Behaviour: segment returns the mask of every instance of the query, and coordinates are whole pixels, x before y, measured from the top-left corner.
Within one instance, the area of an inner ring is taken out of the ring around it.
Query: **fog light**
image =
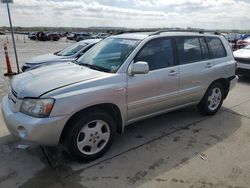
[[[27,137],[27,133],[26,129],[22,126],[19,126],[17,130],[18,131],[18,135],[22,138],[26,138]]]

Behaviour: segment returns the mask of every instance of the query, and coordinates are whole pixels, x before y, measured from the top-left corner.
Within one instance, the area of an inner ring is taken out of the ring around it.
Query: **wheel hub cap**
[[[105,122],[101,120],[95,120],[93,121],[92,121],[83,126],[78,135],[77,142],[77,146],[80,151],[84,154],[88,155],[92,155],[97,153],[101,151],[107,144],[109,140],[110,136],[110,129],[106,122]]]
[[[222,94],[220,88],[215,88],[213,89],[212,89],[209,95],[208,100],[208,108],[213,111],[214,110],[216,110],[219,106],[221,102],[222,98]]]

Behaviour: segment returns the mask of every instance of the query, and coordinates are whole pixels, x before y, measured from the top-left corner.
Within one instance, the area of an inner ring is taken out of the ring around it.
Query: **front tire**
[[[102,156],[110,147],[114,138],[115,122],[112,117],[108,114],[104,112],[100,111],[89,112],[80,114],[71,122],[72,124],[66,136],[66,140],[65,144],[71,156],[75,159],[79,161],[89,161],[94,160]]]
[[[206,92],[204,96],[198,105],[198,108],[200,112],[204,115],[212,115],[216,114],[221,107],[222,104],[224,99],[225,93],[224,87],[223,87],[221,83],[217,82],[216,82],[209,86],[209,87]]]

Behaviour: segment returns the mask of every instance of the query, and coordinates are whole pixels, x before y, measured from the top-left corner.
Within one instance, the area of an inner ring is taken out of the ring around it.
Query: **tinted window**
[[[219,39],[215,37],[208,37],[206,38],[207,42],[208,46],[209,46],[210,54],[211,58],[219,58],[224,57],[226,56],[226,52],[220,39]]]
[[[165,39],[161,38],[159,39],[155,39],[147,43],[135,58],[135,62],[140,61],[144,61],[148,63],[149,65],[149,69],[151,70],[155,70],[172,66],[174,65],[173,49],[172,44],[172,40],[170,39]]]
[[[206,60],[210,59],[209,55],[209,51],[205,40],[204,38],[200,38],[200,41],[203,55],[203,59]]]
[[[202,56],[200,44],[198,37],[180,37],[176,39],[178,53],[180,64],[185,64],[200,61],[202,60]]]

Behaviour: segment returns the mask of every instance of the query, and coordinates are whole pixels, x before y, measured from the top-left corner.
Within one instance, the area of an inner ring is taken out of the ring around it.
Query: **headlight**
[[[55,100],[53,99],[24,99],[21,106],[20,111],[21,112],[30,116],[35,117],[43,118],[48,117],[50,113],[52,110]]]

